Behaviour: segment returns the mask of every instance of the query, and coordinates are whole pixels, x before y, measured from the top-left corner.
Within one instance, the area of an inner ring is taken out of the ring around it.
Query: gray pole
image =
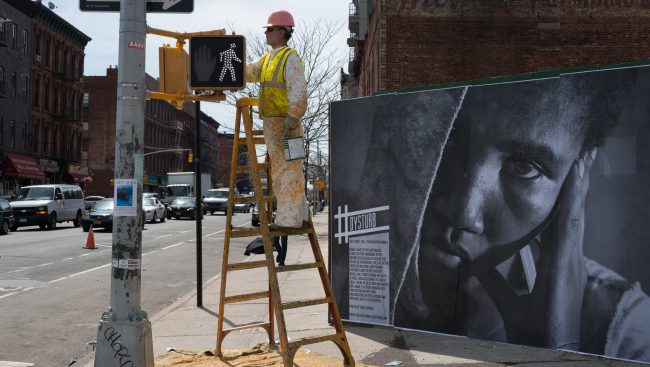
[[[194,161],[195,165],[195,190],[196,202],[195,206],[196,214],[196,262],[197,272],[196,276],[197,282],[197,307],[202,307],[202,214],[202,194],[201,159],[200,116],[201,112],[200,101],[195,101],[196,111],[196,128],[195,157]]]
[[[120,214],[117,209],[128,209],[124,196],[115,195],[115,212],[113,220],[113,232],[110,307],[102,316],[98,330],[95,367],[153,367],[153,355],[151,325],[147,315],[140,307],[141,289],[142,231],[142,197],[144,129],[145,87],[146,2],[141,0],[121,0],[120,17],[116,125],[115,152],[115,186],[120,179],[137,180],[130,198],[137,210]]]

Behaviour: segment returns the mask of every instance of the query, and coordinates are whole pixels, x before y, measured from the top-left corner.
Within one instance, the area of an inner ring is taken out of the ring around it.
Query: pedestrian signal
[[[192,89],[217,90],[242,90],[245,86],[246,44],[244,36],[233,35],[229,36],[198,36],[190,38],[190,84]]]
[[[193,156],[192,152],[189,152],[188,157],[188,163],[193,163]]]

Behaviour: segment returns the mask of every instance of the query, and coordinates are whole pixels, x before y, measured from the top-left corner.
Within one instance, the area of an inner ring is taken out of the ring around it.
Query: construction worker
[[[267,150],[271,161],[274,193],[278,201],[275,222],[270,228],[275,229],[280,227],[293,228],[300,228],[307,219],[308,208],[304,191],[304,177],[302,171],[303,159],[287,161],[285,157],[283,140],[290,137],[304,136],[300,120],[307,110],[307,90],[303,63],[295,50],[286,45],[293,32],[294,20],[291,14],[284,10],[278,10],[271,14],[265,27],[266,42],[272,49],[254,62],[247,65],[246,72],[246,82],[260,82],[260,103],[259,114],[262,119]]]

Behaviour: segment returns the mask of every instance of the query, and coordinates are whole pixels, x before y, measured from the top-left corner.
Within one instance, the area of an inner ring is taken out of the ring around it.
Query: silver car
[[[161,201],[154,197],[150,197],[148,198],[143,198],[143,210],[145,213],[145,220],[153,223],[157,221],[164,222],[166,218],[166,210],[164,205]]]

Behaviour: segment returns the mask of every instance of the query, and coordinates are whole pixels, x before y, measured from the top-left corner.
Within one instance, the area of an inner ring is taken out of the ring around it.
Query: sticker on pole
[[[304,141],[302,136],[297,137],[284,139],[283,143],[284,143],[285,161],[291,161],[295,160],[304,159],[305,155],[304,145]]]
[[[114,192],[114,216],[137,216],[137,180],[133,179],[115,179]]]
[[[199,36],[190,38],[190,84],[192,89],[211,90],[239,90],[245,87],[246,44],[244,36],[233,35],[229,36]]]

